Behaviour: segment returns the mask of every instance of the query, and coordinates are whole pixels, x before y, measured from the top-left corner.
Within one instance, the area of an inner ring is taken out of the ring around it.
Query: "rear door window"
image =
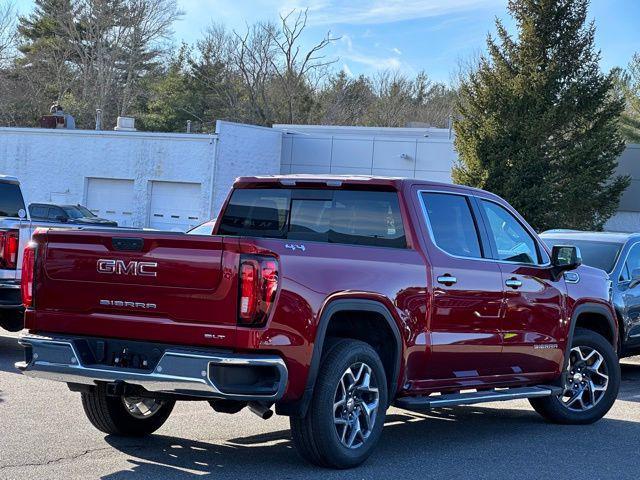
[[[6,217],[19,218],[19,210],[25,209],[25,206],[22,194],[19,185],[15,183],[4,182],[0,182],[0,217]]]
[[[452,255],[469,258],[481,258],[483,255],[476,222],[467,196],[445,193],[423,192],[422,196],[430,229],[434,241],[439,248]]]
[[[375,191],[290,189],[239,189],[234,191],[222,218],[218,233],[224,235],[283,238],[334,243],[406,248],[406,241],[397,192]]]

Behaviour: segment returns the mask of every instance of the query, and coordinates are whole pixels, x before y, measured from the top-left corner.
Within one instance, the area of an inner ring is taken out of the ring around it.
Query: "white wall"
[[[605,225],[606,230],[626,232],[640,232],[640,144],[628,144],[625,150],[618,160],[618,167],[616,173],[620,175],[627,175],[631,177],[631,181],[630,185],[624,193],[621,199],[618,211]]]
[[[202,222],[215,216],[234,179],[240,175],[279,174],[281,133],[274,130],[218,121],[216,135],[76,130],[60,130],[21,128],[0,128],[0,173],[16,176],[21,182],[26,202],[77,203],[86,204],[90,178],[133,180],[134,187],[130,226],[140,227],[149,225],[153,181],[180,182],[201,185],[199,201],[196,209]]]
[[[449,130],[429,128],[388,128],[279,125],[273,127],[283,132],[282,149],[282,173],[300,173],[370,175],[395,176],[426,179],[444,182],[451,182],[451,170],[456,156]]]
[[[282,132],[268,128],[222,121],[217,121],[216,126],[216,131],[219,140],[216,154],[215,173],[216,182],[213,189],[212,202],[212,210],[216,216],[223,203],[234,180],[239,176],[268,175],[276,175],[280,173],[281,150],[282,144]]]

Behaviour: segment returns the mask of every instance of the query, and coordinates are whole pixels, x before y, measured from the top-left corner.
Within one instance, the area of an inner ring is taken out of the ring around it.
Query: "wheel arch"
[[[327,336],[333,319],[342,314],[353,312],[376,315],[383,320],[392,334],[393,340],[393,351],[392,358],[385,366],[385,370],[389,374],[387,379],[389,387],[388,401],[390,405],[395,397],[400,372],[403,347],[402,338],[397,324],[388,307],[378,300],[356,298],[336,299],[329,302],[324,306],[317,326],[313,352],[304,392],[301,398],[297,401],[282,405],[276,404],[278,414],[297,416],[303,416],[307,411],[313,395],[313,391],[320,365],[323,350],[327,342]],[[346,336],[342,338],[356,338]]]
[[[586,303],[577,306],[572,312],[570,330],[567,341],[567,349],[572,345],[574,335],[577,328],[591,330],[601,335],[610,342],[616,351],[618,350],[618,321],[612,312],[611,309],[604,305],[595,303]],[[568,358],[565,354],[565,365]]]

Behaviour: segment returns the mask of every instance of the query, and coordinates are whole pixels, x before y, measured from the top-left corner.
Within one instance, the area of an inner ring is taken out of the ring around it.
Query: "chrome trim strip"
[[[23,362],[16,363],[16,367],[26,376],[68,383],[92,385],[99,381],[106,382],[122,381],[129,384],[140,386],[151,392],[171,393],[179,395],[252,401],[275,402],[283,396],[287,384],[288,374],[286,363],[277,355],[243,355],[230,353],[210,354],[199,352],[192,352],[178,348],[166,350],[152,373],[98,366],[84,366],[72,340],[32,335],[25,335],[18,340],[21,345],[32,347],[32,359],[29,363]],[[280,376],[276,392],[271,395],[244,395],[225,392],[212,381],[209,372],[210,365],[268,366],[277,368]]]

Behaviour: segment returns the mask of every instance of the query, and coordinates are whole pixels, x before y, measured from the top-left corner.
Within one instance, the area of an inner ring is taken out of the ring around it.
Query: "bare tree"
[[[13,58],[15,51],[17,34],[16,25],[16,18],[17,18],[15,6],[13,2],[7,0],[0,3],[0,66],[6,66],[7,62]]]
[[[273,113],[274,109],[268,93],[269,85],[275,73],[274,68],[275,49],[273,40],[275,27],[269,23],[259,23],[247,28],[244,34],[234,33],[237,39],[237,43],[232,56],[234,64],[242,78],[244,87],[248,96],[250,106],[256,122],[265,125],[273,121]]]
[[[338,59],[328,59],[324,52],[329,45],[341,38],[332,36],[330,31],[317,43],[304,52],[300,44],[300,39],[307,25],[308,19],[308,9],[296,13],[294,9],[286,15],[281,15],[279,30],[270,26],[264,30],[270,38],[278,52],[278,56],[271,56],[270,61],[279,81],[286,105],[287,123],[294,123],[298,119],[296,114],[303,103],[303,97],[309,94],[311,89],[316,88],[321,80],[327,75],[329,66],[335,63]]]

